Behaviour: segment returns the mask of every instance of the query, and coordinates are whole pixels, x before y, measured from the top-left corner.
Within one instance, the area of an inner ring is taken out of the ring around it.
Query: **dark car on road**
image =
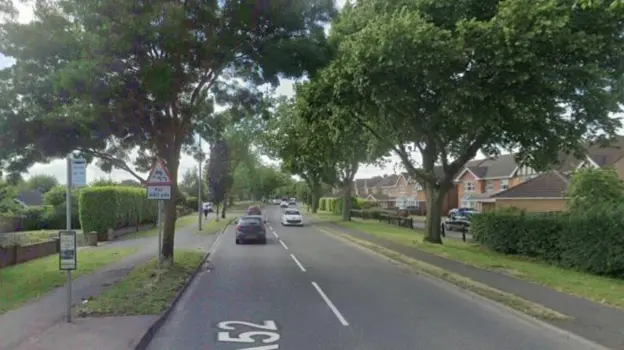
[[[262,213],[261,209],[257,206],[250,206],[249,208],[248,206],[247,213],[245,214],[250,215],[262,215]]]
[[[235,241],[236,244],[242,244],[251,241],[257,242],[261,244],[266,244],[266,231],[264,223],[261,217],[255,216],[243,216],[238,219],[236,223],[235,232],[236,236]]]

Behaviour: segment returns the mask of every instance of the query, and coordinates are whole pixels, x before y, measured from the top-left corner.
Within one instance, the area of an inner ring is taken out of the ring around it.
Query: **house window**
[[[494,182],[491,180],[487,180],[486,183],[486,192],[488,192],[489,193],[494,191]]]
[[[462,201],[461,203],[461,207],[464,208],[473,208],[473,209],[477,207],[477,202],[473,200],[468,200],[470,201]]]
[[[505,179],[501,180],[501,190],[503,191],[508,189],[509,187],[509,181],[508,179]]]
[[[475,191],[475,184],[472,182],[466,182],[464,185],[464,191],[467,192],[471,192]]]

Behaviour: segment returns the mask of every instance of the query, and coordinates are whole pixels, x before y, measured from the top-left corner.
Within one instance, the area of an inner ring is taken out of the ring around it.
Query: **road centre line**
[[[331,310],[335,315],[343,326],[349,326],[349,324],[344,317],[328,297],[319,286],[316,282],[311,282],[314,287],[326,303]]]
[[[279,238],[278,234],[274,231],[272,231],[273,235],[277,238]]]
[[[290,254],[291,257],[298,266],[302,271],[302,272],[306,272],[306,270],[296,257],[292,254]]]
[[[286,250],[288,250],[288,248],[284,242],[280,239],[279,240],[279,241]]]

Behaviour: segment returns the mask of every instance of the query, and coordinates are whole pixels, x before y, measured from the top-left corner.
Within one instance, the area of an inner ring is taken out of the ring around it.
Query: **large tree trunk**
[[[427,185],[425,186],[426,194],[426,207],[427,211],[425,227],[425,234],[424,241],[429,243],[442,244],[440,229],[442,213],[442,208],[445,196],[449,189],[441,188],[436,188],[435,186]]]
[[[221,218],[225,219],[226,215],[226,209],[228,205],[227,205],[229,201],[228,199],[228,195],[227,197],[226,195],[223,207],[221,213]]]
[[[216,210],[215,215],[215,221],[219,222],[220,211],[219,213],[220,204],[219,202],[215,202],[215,206]]]
[[[350,212],[351,208],[352,186],[352,181],[351,179],[347,179],[344,183],[343,196],[343,204],[342,221],[350,221],[350,216],[351,218]]]
[[[318,207],[318,202],[319,198],[318,193],[319,192],[314,189],[312,189],[311,197],[311,201],[312,213],[317,213]]]
[[[178,188],[177,183],[177,176],[179,164],[179,153],[178,156],[170,157],[167,162],[167,166],[171,179],[171,199],[164,201],[164,214],[163,237],[161,255],[165,266],[169,266],[173,263],[174,255],[175,224],[177,219],[176,206]]]

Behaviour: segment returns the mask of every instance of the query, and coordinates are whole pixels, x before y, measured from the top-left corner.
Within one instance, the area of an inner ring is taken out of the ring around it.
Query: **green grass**
[[[235,203],[231,206],[226,209],[226,214],[227,212],[228,211],[244,211],[250,206],[259,206],[259,207],[263,205],[261,202],[257,201],[240,201],[242,202],[237,202]]]
[[[424,251],[481,268],[508,274],[517,278],[539,284],[553,289],[624,309],[624,299],[621,294],[624,289],[624,280],[602,277],[576,271],[561,268],[536,260],[515,256],[509,256],[491,251],[474,243],[465,243],[458,240],[446,239],[443,245],[439,245],[423,242],[423,231],[402,228],[372,221],[355,220],[351,222],[334,221],[339,225],[352,230],[363,232],[380,237]]]
[[[118,240],[130,240],[149,237],[154,237],[158,235],[158,231],[157,228],[151,228],[153,229],[143,230],[125,235],[120,237]],[[198,219],[197,213],[194,213],[178,218],[175,225],[176,229],[180,229],[190,225],[194,223],[197,223]]]
[[[79,316],[114,316],[137,315],[153,315],[158,314],[167,308],[187,279],[196,269],[206,253],[198,250],[176,250],[174,254],[174,264],[166,269],[158,269],[156,259],[137,267],[124,278],[104,291],[104,293],[87,302],[75,308]]]
[[[13,245],[11,244],[24,245],[30,245],[45,242],[58,237],[58,232],[62,230],[42,230],[24,231],[7,233],[0,236],[0,246]],[[77,230],[77,239],[79,246],[84,240],[82,231]]]
[[[0,269],[0,315],[23,304],[65,284],[66,278],[65,272],[59,271],[58,256],[55,254],[21,264]],[[130,247],[126,248],[87,248],[78,250],[78,269],[73,272],[72,277],[75,278],[92,272],[99,268],[118,261],[136,251],[138,247]]]
[[[228,213],[226,210],[226,219],[220,218],[219,219],[218,223],[214,217],[210,217],[209,221],[202,221],[202,230],[197,232],[197,234],[205,236],[213,235],[220,232],[228,226],[234,217],[240,216],[244,212],[240,212]]]

